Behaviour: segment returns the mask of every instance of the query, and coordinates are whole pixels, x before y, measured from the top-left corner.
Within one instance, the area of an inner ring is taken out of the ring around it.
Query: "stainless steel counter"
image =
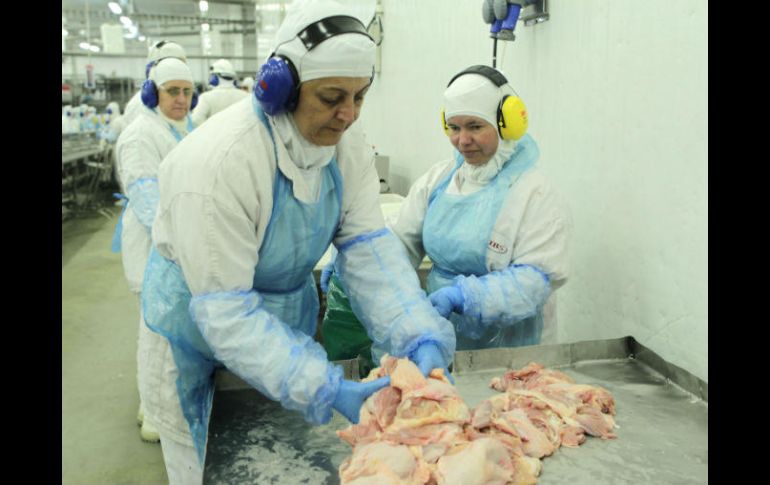
[[[533,360],[549,367],[560,369],[580,383],[603,386],[612,393],[616,401],[617,440],[607,440],[591,437],[577,449],[561,448],[543,461],[543,470],[538,485],[665,484],[703,484],[708,482],[708,384],[667,362],[629,337],[617,339],[544,346],[457,352],[455,359],[456,386],[470,407],[497,393],[488,387],[491,378],[501,376],[507,368],[522,366]],[[348,421],[336,414],[329,424],[315,427],[306,424],[298,413],[289,412],[265,398],[227,371],[218,373],[204,473],[204,484],[339,484],[337,467],[352,450],[333,433],[349,425]],[[348,378],[357,378],[357,362],[342,362]]]

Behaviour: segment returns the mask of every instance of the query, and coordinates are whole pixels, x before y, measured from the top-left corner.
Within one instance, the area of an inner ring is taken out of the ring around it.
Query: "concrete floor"
[[[123,273],[120,254],[110,252],[111,240],[119,209],[111,207],[112,219],[97,213],[89,217],[80,217],[62,223],[62,485],[115,485],[132,484],[151,485],[168,483],[160,445],[141,442],[137,425],[138,395],[136,377],[136,354],[139,304],[135,296],[129,292]]]

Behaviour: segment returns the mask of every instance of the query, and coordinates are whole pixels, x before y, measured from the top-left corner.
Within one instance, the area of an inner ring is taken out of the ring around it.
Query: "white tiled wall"
[[[571,207],[575,228],[572,251],[572,278],[559,292],[559,337],[562,342],[632,335],[668,360],[708,381],[708,268],[707,264],[708,126],[708,75],[707,4],[705,0],[648,0],[550,0],[550,21],[534,26],[517,25],[515,42],[498,44],[498,63],[529,108],[530,132],[541,147],[540,166],[561,190]],[[361,120],[376,151],[390,157],[390,187],[404,195],[410,184],[432,164],[452,153],[439,125],[441,94],[449,79],[461,69],[476,63],[491,64],[492,43],[481,17],[481,0],[383,0],[382,70],[368,95]]]

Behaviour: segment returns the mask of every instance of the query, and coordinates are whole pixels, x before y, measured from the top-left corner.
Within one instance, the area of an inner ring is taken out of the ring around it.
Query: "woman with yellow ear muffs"
[[[438,163],[416,181],[402,205],[399,218],[393,229],[405,245],[415,268],[427,253],[433,264],[426,286],[433,306],[455,326],[458,350],[516,346],[555,342],[554,291],[565,283],[567,278],[567,248],[571,230],[569,211],[556,191],[535,165],[539,155],[538,146],[527,132],[528,122],[526,109],[501,72],[488,66],[473,66],[452,77],[445,91],[441,119],[443,128],[455,149],[453,158]]]
[[[441,115],[442,126],[455,149],[453,158],[439,162],[415,182],[401,207],[399,217],[392,229],[405,246],[413,265],[417,267],[426,254],[434,262],[426,287],[434,307],[455,326],[458,350],[556,343],[555,290],[567,282],[567,248],[571,231],[571,216],[561,197],[535,165],[539,155],[537,144],[527,132],[528,122],[526,109],[501,72],[486,66],[472,66],[453,77],[444,93],[444,105]],[[321,286],[327,294],[327,310],[322,328],[329,353],[337,359],[361,357],[367,354],[371,341],[353,313],[341,284],[329,265],[321,276]]]

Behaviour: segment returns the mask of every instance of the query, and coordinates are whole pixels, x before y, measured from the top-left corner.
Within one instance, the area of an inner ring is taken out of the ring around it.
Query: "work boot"
[[[144,419],[140,431],[140,436],[143,441],[151,443],[159,443],[160,439],[158,430],[149,422],[149,420]]]
[[[142,406],[140,405],[137,416],[137,422],[138,426],[142,426],[144,419],[144,415]]]
[[[143,441],[151,443],[156,443],[160,441],[159,437],[159,433],[155,427],[147,420],[145,420],[143,409],[143,407],[140,402],[139,412],[138,410],[137,419],[138,425],[141,427],[140,432],[140,436]]]

